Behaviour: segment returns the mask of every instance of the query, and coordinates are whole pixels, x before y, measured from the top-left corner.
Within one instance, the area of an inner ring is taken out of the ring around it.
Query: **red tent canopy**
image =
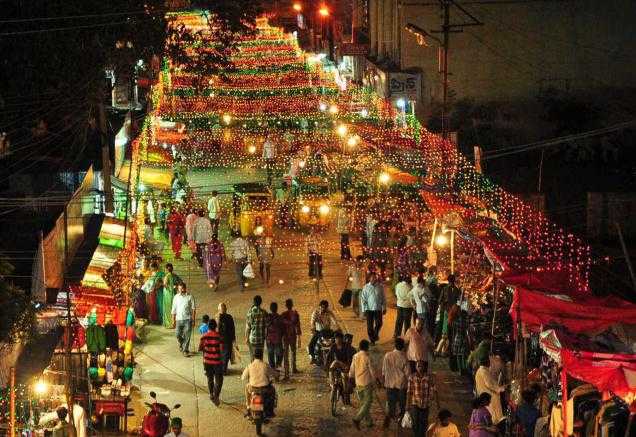
[[[562,365],[566,373],[578,379],[591,383],[600,391],[609,391],[620,394],[636,391],[636,355],[632,354],[613,354],[586,352],[575,352],[564,348],[561,352]]]
[[[520,315],[521,321],[528,329],[539,332],[542,326],[549,324],[562,325],[572,332],[577,333],[594,331],[599,332],[616,323],[636,324],[636,305],[614,297],[599,298],[591,297],[579,297],[575,300],[566,300],[567,296],[563,298],[524,288],[519,286],[515,291],[510,313],[515,323]]]

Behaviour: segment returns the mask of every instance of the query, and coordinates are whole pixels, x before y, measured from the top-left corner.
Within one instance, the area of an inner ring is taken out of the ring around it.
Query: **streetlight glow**
[[[440,247],[443,247],[447,245],[448,243],[448,239],[445,235],[441,234],[435,238],[435,240],[436,244]]]
[[[382,172],[379,176],[378,180],[379,180],[380,183],[385,185],[389,183],[391,178],[391,177],[388,173],[384,172]]]
[[[293,9],[297,12],[301,12],[302,10],[302,5],[299,3],[294,3],[293,5]]]
[[[329,10],[325,5],[321,6],[318,12],[323,17],[325,17],[329,16]]]
[[[338,126],[336,130],[337,130],[337,134],[341,137],[343,137],[347,134],[348,130],[347,126],[343,124],[342,124]]]
[[[46,382],[40,379],[35,383],[34,387],[34,391],[37,395],[41,396],[45,394],[48,390],[48,386]]]

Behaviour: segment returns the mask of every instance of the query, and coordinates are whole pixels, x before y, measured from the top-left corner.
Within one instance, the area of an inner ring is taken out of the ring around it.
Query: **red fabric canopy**
[[[600,391],[610,391],[620,395],[630,392],[636,391],[636,355],[630,354],[609,354],[586,352],[576,352],[564,349],[561,352],[562,365],[565,372],[574,377],[592,384]]]
[[[519,314],[522,322],[528,329],[539,332],[542,326],[550,324],[562,325],[574,333],[589,332],[601,332],[616,323],[636,324],[636,305],[614,297],[603,298],[587,297],[579,297],[575,300],[570,301],[521,287],[517,287],[515,291],[510,313],[516,325]]]

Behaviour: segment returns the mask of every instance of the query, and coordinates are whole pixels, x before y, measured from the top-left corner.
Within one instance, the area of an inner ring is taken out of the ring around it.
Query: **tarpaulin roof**
[[[636,305],[614,297],[595,298],[589,296],[585,297],[581,296],[574,300],[570,297],[551,295],[521,287],[517,287],[515,291],[510,312],[512,318],[516,323],[519,315],[523,324],[529,329],[535,331],[540,331],[542,326],[550,324],[561,325],[574,333],[587,332],[601,332],[615,323],[636,324]]]
[[[561,356],[563,369],[570,375],[578,379],[591,383],[600,391],[609,391],[619,394],[636,391],[636,355],[632,354],[614,354],[583,352],[578,352],[562,349]]]

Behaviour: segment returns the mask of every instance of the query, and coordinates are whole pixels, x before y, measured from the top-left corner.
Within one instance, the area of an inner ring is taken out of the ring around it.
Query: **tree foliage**
[[[167,2],[163,0],[80,0],[50,1],[8,0],[3,2],[0,26],[0,131],[7,131],[13,150],[29,149],[47,153],[68,151],[69,141],[84,137],[96,102],[106,97],[104,68],[115,69],[120,80],[128,81],[134,66],[140,59],[148,63],[154,58],[170,55],[181,68],[213,74],[230,66],[229,56],[234,48],[237,35],[251,31],[259,10],[259,2],[251,0],[206,0],[186,2]],[[206,32],[190,32],[174,23],[172,12],[193,8],[208,17],[209,27]],[[201,52],[188,50],[182,42],[192,42],[203,39],[206,33],[218,43]]]
[[[33,334],[33,330],[35,319],[35,310],[31,300],[27,293],[6,280],[5,276],[11,274],[13,270],[13,266],[4,258],[0,256],[0,308],[2,308],[2,317],[0,317],[0,344],[5,343],[13,343],[19,340],[26,340]]]

